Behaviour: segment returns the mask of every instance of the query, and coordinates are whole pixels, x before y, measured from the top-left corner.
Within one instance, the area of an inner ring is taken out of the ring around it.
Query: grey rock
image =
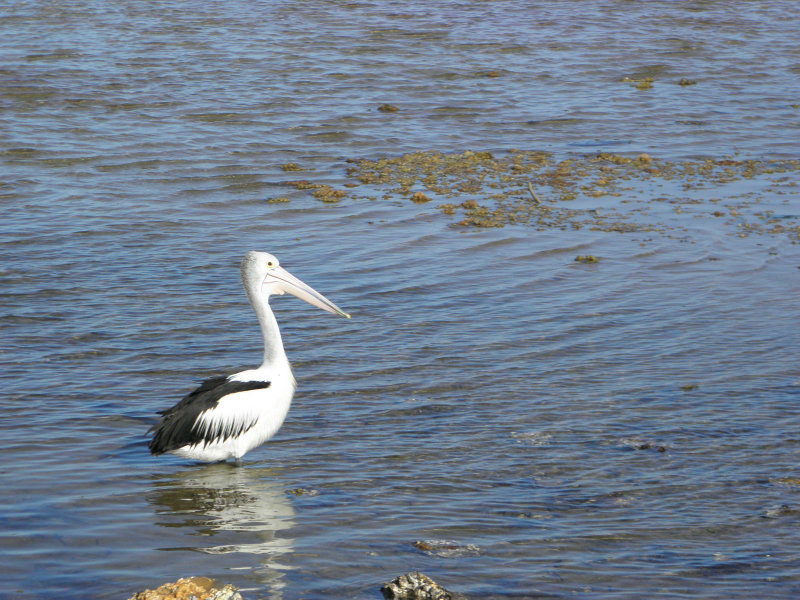
[[[414,571],[400,576],[382,586],[381,591],[386,600],[466,600],[465,596],[447,590],[422,573]]]

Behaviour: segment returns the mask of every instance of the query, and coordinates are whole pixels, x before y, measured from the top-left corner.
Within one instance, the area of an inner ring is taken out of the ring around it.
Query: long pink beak
[[[349,319],[350,315],[342,310],[324,296],[291,274],[283,268],[279,266],[270,270],[268,276],[278,280],[277,287],[281,293],[287,292],[317,307],[329,312],[343,316]]]

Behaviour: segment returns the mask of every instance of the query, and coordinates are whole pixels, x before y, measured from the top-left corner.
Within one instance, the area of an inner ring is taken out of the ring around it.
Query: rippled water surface
[[[14,2],[0,10],[0,280],[1,382],[0,597],[117,599],[184,575],[207,575],[237,585],[250,598],[378,598],[380,583],[415,568],[470,597],[643,598],[786,598],[800,595],[800,434],[798,170],[773,167],[724,183],[664,177],[601,197],[585,187],[569,206],[660,222],[660,227],[466,226],[436,206],[472,198],[467,192],[419,205],[381,181],[359,186],[347,172],[354,162],[429,150],[443,153],[545,151],[557,161],[605,152],[720,165],[797,160],[800,135],[798,9],[794,2],[514,2],[98,2]],[[289,418],[274,440],[247,455],[244,468],[149,456],[144,435],[156,416],[206,376],[257,364],[261,354],[258,326],[238,280],[238,260],[248,249],[272,250],[290,270],[354,315],[348,322],[288,297],[272,301],[299,386]],[[295,179],[348,192],[336,203],[321,202]],[[551,188],[540,191],[546,211],[566,204]]]

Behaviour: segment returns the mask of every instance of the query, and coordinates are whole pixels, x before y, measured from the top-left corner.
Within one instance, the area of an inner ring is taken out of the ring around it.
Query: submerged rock
[[[414,547],[419,550],[430,556],[435,556],[451,558],[451,557],[474,556],[480,555],[480,548],[473,544],[462,544],[455,541],[443,540],[420,540],[413,543]]]
[[[242,596],[235,587],[229,584],[219,587],[215,580],[205,577],[186,577],[172,583],[166,583],[153,590],[144,590],[133,595],[129,600],[243,600]],[[385,599],[402,600],[468,600],[464,595],[447,590],[422,573],[416,572],[408,572],[381,586],[381,591]]]
[[[236,588],[229,584],[219,588],[214,580],[206,577],[180,578],[177,582],[164,584],[154,590],[147,590],[138,593],[131,597],[130,600],[244,600]]]
[[[390,600],[466,600],[465,596],[447,590],[422,573],[418,572],[411,572],[398,577],[382,586],[381,591],[385,599]]]
[[[765,518],[769,518],[771,519],[778,518],[786,516],[795,516],[800,514],[800,508],[795,507],[785,504],[780,505],[772,507],[765,512],[762,516]]]
[[[624,447],[635,450],[655,450],[660,453],[664,453],[667,452],[667,446],[654,442],[653,442],[637,437],[631,438],[623,438],[619,440],[621,445]]]

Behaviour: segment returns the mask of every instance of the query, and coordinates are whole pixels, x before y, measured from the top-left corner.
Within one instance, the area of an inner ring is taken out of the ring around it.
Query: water
[[[182,576],[205,574],[242,587],[247,598],[377,598],[381,582],[417,568],[446,586],[477,597],[642,598],[784,598],[799,595],[800,437],[799,247],[796,233],[748,230],[765,210],[797,226],[796,170],[683,192],[683,180],[653,182],[597,202],[602,209],[649,210],[668,228],[624,233],[554,227],[463,228],[431,204],[416,205],[384,186],[360,186],[338,204],[325,204],[285,183],[302,178],[346,190],[348,160],[425,152],[544,150],[559,159],[603,151],[685,160],[727,156],[764,160],[797,158],[799,87],[795,3],[661,2],[442,2],[420,6],[378,0],[352,3],[16,2],[0,14],[0,160],[2,299],[2,450],[0,595],[21,598],[119,598]],[[260,337],[235,269],[248,249],[272,250],[286,267],[354,315],[348,322],[288,298],[273,301],[299,386],[288,420],[276,438],[248,455],[244,469],[149,457],[144,433],[155,416],[205,376],[258,363]],[[650,203],[662,195],[698,200],[693,204]],[[600,258],[595,265],[574,262],[587,253]],[[307,170],[285,173],[289,161]],[[635,88],[651,76],[652,89]]]

